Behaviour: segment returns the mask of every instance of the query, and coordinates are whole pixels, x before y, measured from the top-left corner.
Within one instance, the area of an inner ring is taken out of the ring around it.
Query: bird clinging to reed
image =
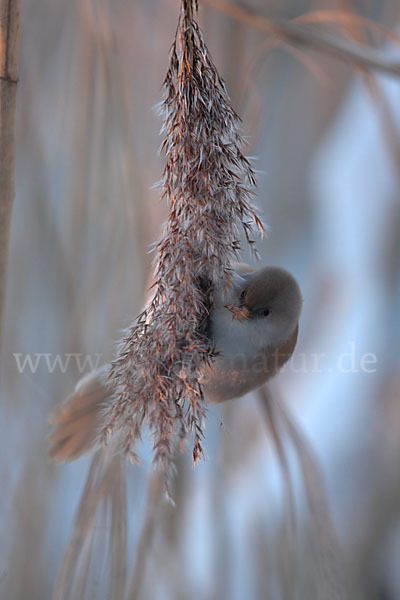
[[[235,266],[233,287],[228,294],[221,289],[215,292],[215,305],[211,312],[205,329],[210,343],[216,349],[216,359],[209,365],[204,367],[198,375],[207,402],[215,403],[238,397],[260,386],[278,372],[291,356],[297,342],[298,324],[302,300],[297,282],[287,271],[274,267],[265,267],[257,270],[242,263]],[[90,373],[77,384],[75,391],[53,414],[52,421],[54,428],[50,438],[51,444],[51,456],[57,461],[74,460],[98,442],[104,411],[114,394],[107,378],[109,365]]]
[[[255,180],[253,168],[243,153],[243,140],[239,132],[240,120],[231,105],[224,85],[210,56],[195,18],[197,2],[182,0],[182,7],[165,82],[166,97],[162,105],[164,140],[163,144],[166,160],[162,183],[162,194],[169,204],[168,218],[161,240],[156,247],[157,257],[152,298],[127,332],[111,367],[83,379],[69,402],[52,416],[57,429],[52,433],[53,455],[62,458],[62,444],[85,447],[84,440],[76,441],[68,407],[76,406],[87,426],[89,440],[97,436],[98,422],[89,418],[91,407],[104,400],[106,412],[101,419],[103,439],[117,434],[122,452],[133,454],[144,423],[148,426],[153,437],[154,461],[167,469],[172,464],[177,441],[181,443],[191,433],[194,439],[192,455],[194,463],[202,454],[202,423],[205,413],[204,393],[212,400],[224,399],[230,373],[235,372],[236,383],[232,383],[229,397],[241,394],[275,373],[283,359],[258,365],[261,374],[252,373],[251,378],[246,374],[249,366],[248,351],[262,353],[265,348],[282,349],[285,356],[294,350],[301,301],[297,285],[289,274],[270,267],[253,273],[249,267],[232,268],[241,247],[239,237],[240,229],[253,250],[252,232],[264,230],[251,202]],[[225,323],[229,319],[234,342],[226,334]],[[68,458],[80,452],[71,450],[64,455]],[[243,359],[243,365],[238,364],[239,354]],[[231,304],[231,313],[223,307]]]

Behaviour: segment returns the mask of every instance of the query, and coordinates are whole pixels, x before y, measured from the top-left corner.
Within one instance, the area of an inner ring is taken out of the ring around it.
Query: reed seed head
[[[217,286],[229,286],[232,261],[237,258],[240,247],[239,237],[242,229],[248,243],[254,248],[253,231],[263,231],[262,224],[251,204],[255,178],[252,166],[243,153],[244,143],[239,131],[240,119],[231,106],[224,83],[214,65],[194,16],[198,7],[190,0],[183,0],[176,35],[170,52],[170,64],[164,81],[165,98],[161,106],[164,119],[162,130],[164,137],[162,146],[166,159],[162,182],[162,197],[168,201],[169,213],[162,237],[156,247],[155,285],[151,301],[126,333],[110,373],[110,382],[115,392],[105,431],[119,431],[125,452],[131,452],[145,421],[149,426],[153,437],[155,461],[165,468],[171,466],[177,443],[193,433],[194,439],[192,455],[195,463],[202,455],[202,423],[206,411],[199,376],[202,369],[213,361],[214,350],[206,334],[207,319],[213,306],[213,293]]]

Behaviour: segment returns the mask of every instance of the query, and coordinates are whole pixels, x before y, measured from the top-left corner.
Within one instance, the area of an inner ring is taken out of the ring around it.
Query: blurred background
[[[153,107],[160,101],[179,9],[178,0],[22,0],[20,67],[17,116],[16,195],[12,223],[4,333],[1,359],[2,445],[0,511],[0,596],[11,600],[51,598],[61,558],[71,534],[75,514],[90,462],[90,456],[65,467],[51,464],[47,457],[48,414],[73,388],[80,376],[96,365],[111,360],[120,332],[139,313],[151,268],[150,244],[160,237],[167,210],[153,184],[160,179],[164,161],[158,154],[161,122]],[[232,13],[232,2],[200,2],[199,19],[207,44],[239,114],[258,173],[257,203],[270,230],[258,246],[262,263],[284,266],[297,277],[305,299],[299,341],[293,360],[273,383],[272,393],[283,402],[315,452],[324,479],[329,509],[343,553],[344,577],[352,600],[394,600],[400,598],[400,267],[400,79],[370,67],[362,71],[354,61],[277,41]],[[284,477],[255,394],[208,410],[206,433],[206,461],[192,469],[189,452],[179,460],[174,507],[162,501],[140,560],[140,585],[132,584],[129,598],[184,599],[285,599],[287,578],[295,580],[295,599],[328,598],[319,587],[317,518],[307,507],[305,488],[293,448],[287,452],[295,490],[299,544],[296,558],[286,556],[281,524],[284,517]],[[323,35],[373,46],[384,60],[400,62],[399,36],[400,4],[395,0],[249,0],[238,3],[260,17],[288,21],[305,15]],[[145,440],[141,449],[142,467],[127,465],[128,573],[137,557],[144,523],[148,523],[151,446]],[[110,519],[100,513],[93,530],[92,560],[83,566],[85,584],[80,597],[110,598],[104,579],[108,560],[101,554]]]

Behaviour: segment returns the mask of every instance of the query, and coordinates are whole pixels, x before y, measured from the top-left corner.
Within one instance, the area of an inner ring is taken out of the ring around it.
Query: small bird
[[[216,358],[199,376],[206,403],[216,403],[239,397],[259,387],[278,372],[291,356],[296,345],[298,333],[298,323],[302,305],[302,299],[299,287],[294,277],[286,271],[277,267],[264,267],[257,270],[243,263],[234,265],[233,284],[228,293],[217,289],[213,309],[210,314],[207,329],[207,333],[216,350]],[[91,372],[79,381],[74,391],[52,414],[50,418],[53,429],[50,435],[50,457],[59,462],[74,460],[92,448],[96,443],[102,424],[103,410],[112,395],[107,379],[110,366],[106,365],[101,368]]]

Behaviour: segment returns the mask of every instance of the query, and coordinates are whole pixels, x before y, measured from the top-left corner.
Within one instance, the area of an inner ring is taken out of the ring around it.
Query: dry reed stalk
[[[204,0],[205,3],[255,29],[295,46],[306,47],[331,56],[343,61],[359,67],[376,69],[395,76],[400,76],[400,60],[392,60],[379,51],[364,44],[348,41],[326,31],[321,31],[311,26],[304,20],[304,24],[298,19],[290,21],[282,21],[265,18],[245,8],[226,0]],[[339,16],[340,11],[338,11],[338,20],[349,19],[348,15]],[[391,39],[396,38],[395,34],[391,32]],[[379,30],[383,33],[383,27]]]
[[[387,147],[390,159],[394,168],[393,172],[399,184],[400,182],[400,144],[396,122],[391,110],[390,105],[386,98],[377,78],[366,68],[360,68],[362,79],[376,109],[376,113],[380,121],[383,139]],[[366,29],[372,29],[368,25],[368,20],[364,19],[358,19],[350,0],[340,0],[345,13],[354,17],[343,22],[343,30],[349,37],[354,39],[359,42],[366,42]],[[384,28],[383,34],[388,36],[387,28]],[[394,41],[400,43],[398,36]],[[382,28],[377,28],[380,33]]]
[[[265,389],[261,387],[259,394],[262,409],[266,414],[268,424],[270,420],[271,410],[274,417],[275,423],[280,423],[283,432],[293,445],[299,465],[307,503],[312,521],[312,530],[315,536],[316,556],[316,567],[320,576],[322,597],[331,600],[345,600],[347,596],[344,573],[344,562],[332,521],[325,492],[323,480],[318,462],[309,444],[281,402],[276,400],[272,395],[267,393]]]
[[[114,455],[106,448],[100,448],[93,457],[80,502],[78,507],[70,540],[62,558],[53,597],[57,600],[84,598],[87,591],[94,540],[96,532],[97,518],[100,514],[104,523],[109,512],[111,520],[109,531],[109,540],[103,546],[108,548],[109,582],[107,597],[112,598],[122,598],[126,579],[126,546],[127,516],[125,479],[121,457]]]
[[[157,257],[153,298],[125,335],[110,373],[110,387],[116,390],[104,434],[109,435],[115,431],[121,436],[123,452],[134,455],[133,447],[140,435],[143,423],[148,423],[153,437],[155,462],[165,468],[171,467],[177,443],[181,446],[189,433],[194,435],[193,462],[202,455],[202,422],[205,412],[202,390],[198,380],[200,370],[213,360],[214,351],[206,334],[208,316],[213,304],[213,292],[216,286],[230,286],[231,263],[240,249],[239,234],[242,229],[249,244],[253,248],[252,231],[264,229],[250,203],[255,179],[252,167],[242,152],[243,140],[239,133],[240,120],[230,104],[225,87],[210,56],[195,18],[198,4],[183,0],[175,39],[171,51],[169,68],[164,83],[167,96],[162,105],[165,138],[163,144],[166,160],[162,183],[162,197],[169,202],[169,214],[162,238],[156,247]]]
[[[276,451],[279,464],[282,474],[284,489],[284,502],[282,524],[282,551],[284,564],[282,572],[281,583],[282,594],[283,600],[289,600],[293,598],[296,581],[295,573],[294,569],[296,565],[294,558],[296,555],[296,524],[295,501],[294,487],[288,459],[282,437],[282,432],[280,431],[274,403],[272,396],[267,386],[263,386],[259,392],[268,431],[271,435],[271,439]]]
[[[126,600],[138,600],[143,596],[143,591],[147,573],[147,567],[153,544],[154,536],[160,513],[160,502],[162,498],[163,484],[163,475],[154,469],[150,474],[148,478],[145,505],[141,522],[141,526],[138,540],[136,545],[135,552],[128,584],[127,585],[124,598]]]
[[[5,297],[9,237],[12,207],[14,198],[14,145],[15,117],[18,69],[19,23],[20,0],[0,0],[0,336]]]

